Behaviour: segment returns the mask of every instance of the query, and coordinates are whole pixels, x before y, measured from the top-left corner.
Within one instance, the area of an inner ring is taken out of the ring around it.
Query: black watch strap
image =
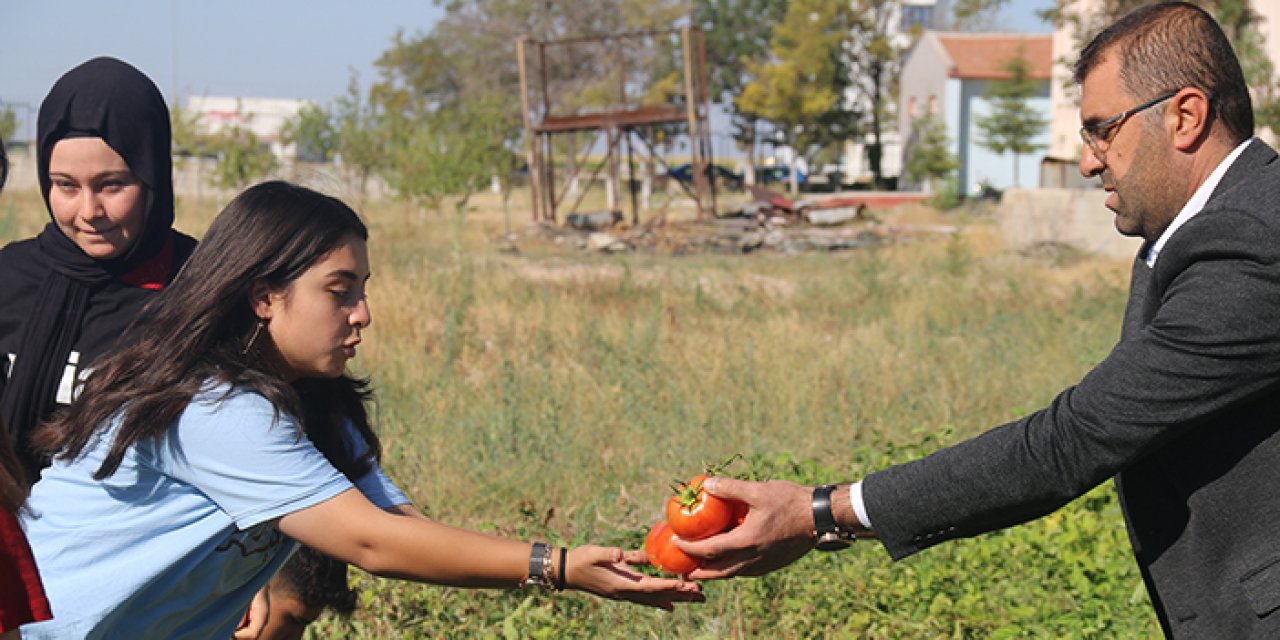
[[[831,496],[837,485],[824,485],[815,487],[812,496],[812,510],[814,521],[816,544],[817,549],[826,551],[843,549],[849,545],[854,536],[841,530],[835,520],[832,509]]]

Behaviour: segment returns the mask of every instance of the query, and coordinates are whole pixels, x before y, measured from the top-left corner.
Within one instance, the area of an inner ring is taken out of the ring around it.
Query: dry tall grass
[[[522,536],[550,536],[562,541],[635,541],[656,517],[669,482],[730,455],[792,456],[836,471],[829,481],[854,479],[869,470],[850,466],[853,449],[911,441],[944,428],[968,436],[1043,405],[1103,357],[1117,336],[1128,270],[1124,263],[1083,259],[1065,263],[1026,258],[1006,251],[989,220],[959,220],[964,231],[951,239],[922,239],[883,248],[826,254],[724,256],[599,255],[526,238],[518,255],[498,253],[494,237],[527,224],[520,193],[507,220],[495,199],[482,195],[466,217],[419,215],[393,203],[371,205],[362,212],[371,227],[373,325],[354,368],[371,376],[379,393],[378,415],[388,471],[431,515],[452,523]],[[34,233],[45,219],[38,195],[16,192],[0,197],[0,233],[9,238]],[[218,204],[180,202],[179,227],[199,235]],[[405,622],[363,619],[363,632],[378,638]],[[939,220],[935,212],[918,209],[887,214],[918,222]],[[399,602],[420,587],[379,588],[379,598]],[[374,617],[397,616],[398,604],[379,601]],[[595,629],[608,628],[616,614],[597,608]]]
[[[1117,263],[1081,263],[1066,267],[1021,258],[1003,251],[992,225],[975,221],[961,236],[843,254],[663,257],[646,255],[606,256],[531,248],[532,257],[497,254],[490,239],[500,226],[485,208],[462,221],[433,218],[414,226],[376,209],[366,212],[374,228],[373,328],[359,367],[374,376],[382,394],[381,417],[389,445],[388,466],[439,515],[501,524],[487,507],[527,503],[567,518],[576,506],[588,504],[608,485],[636,502],[609,515],[616,523],[639,527],[656,515],[658,498],[672,477],[734,453],[785,452],[839,468],[844,452],[872,436],[898,439],[946,425],[968,435],[1042,405],[1104,355],[1116,335],[1127,268]]]

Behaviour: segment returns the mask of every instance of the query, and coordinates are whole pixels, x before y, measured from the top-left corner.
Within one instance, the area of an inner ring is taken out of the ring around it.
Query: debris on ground
[[[795,200],[760,187],[749,187],[753,199],[711,220],[694,222],[666,222],[664,216],[636,226],[625,225],[621,213],[606,211],[568,216],[564,224],[537,223],[526,229],[525,238],[570,245],[583,250],[598,252],[651,252],[683,255],[708,252],[741,254],[764,250],[792,253],[847,250],[903,241],[922,235],[952,234],[957,230],[951,225],[903,225],[883,224],[870,209],[921,201],[923,195],[910,193],[872,192]],[[509,238],[502,241],[503,246],[515,244]]]
[[[623,217],[621,211],[602,211],[598,212],[580,214],[576,213],[567,216],[566,223],[573,228],[588,231],[596,231],[612,227],[622,221]]]
[[[533,224],[522,235],[522,241],[547,241],[593,252],[643,252],[682,255],[701,253],[725,253],[740,254],[762,251],[790,253],[849,250],[905,241],[925,235],[950,235],[957,231],[952,225],[915,225],[885,224],[869,218],[851,220],[837,226],[817,226],[802,220],[776,216],[752,218],[721,218],[706,222],[669,222],[665,224],[644,224],[634,227],[616,226],[608,232],[579,230],[567,226],[548,224]]]

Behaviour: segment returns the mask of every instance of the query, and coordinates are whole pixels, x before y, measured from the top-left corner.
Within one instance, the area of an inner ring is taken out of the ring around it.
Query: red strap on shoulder
[[[162,249],[149,259],[128,272],[117,276],[117,279],[132,286],[155,291],[161,291],[169,280],[173,259],[174,236],[170,233]]]

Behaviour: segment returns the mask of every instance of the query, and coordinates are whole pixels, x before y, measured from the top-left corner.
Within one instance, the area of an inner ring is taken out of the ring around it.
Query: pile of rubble
[[[752,188],[753,201],[707,222],[652,222],[626,227],[619,212],[603,212],[569,215],[565,225],[538,224],[529,228],[527,235],[559,244],[569,244],[583,250],[606,252],[650,251],[679,255],[708,252],[741,254],[764,250],[792,253],[846,250],[874,246],[923,234],[951,234],[956,228],[945,225],[891,225],[882,223],[869,213],[876,194],[830,197],[818,200],[793,201],[767,190]],[[919,199],[913,195],[894,194],[901,203]],[[506,249],[513,250],[517,238],[507,237],[503,242]]]

